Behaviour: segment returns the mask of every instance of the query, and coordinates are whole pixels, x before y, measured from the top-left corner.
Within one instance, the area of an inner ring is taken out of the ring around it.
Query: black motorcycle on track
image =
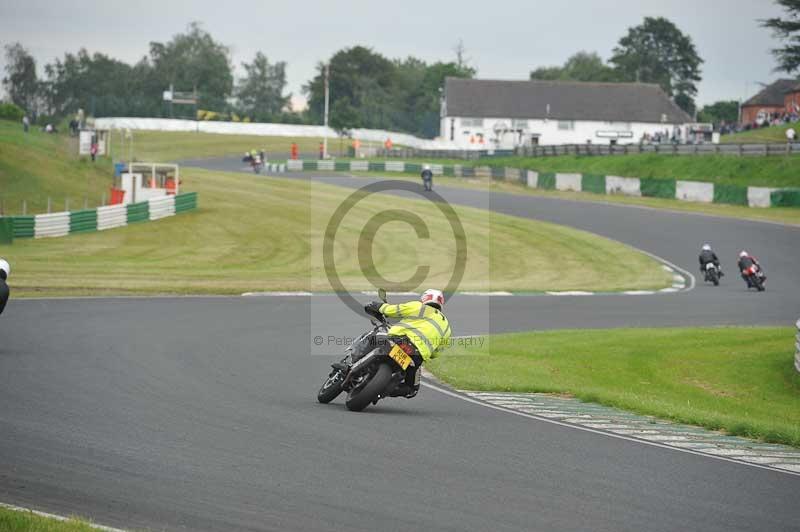
[[[705,281],[713,283],[714,286],[718,286],[720,278],[721,273],[719,269],[713,262],[710,262],[705,265],[704,271]]]
[[[343,392],[347,392],[346,407],[352,411],[361,411],[371,404],[375,404],[383,398],[390,397],[392,393],[405,378],[407,369],[415,364],[411,356],[410,346],[393,341],[388,335],[389,325],[382,314],[371,314],[373,327],[356,338],[346,350],[347,354],[340,362],[332,364],[333,369],[319,391],[317,397],[319,403],[330,403]],[[380,288],[378,297],[386,303],[386,291]]]

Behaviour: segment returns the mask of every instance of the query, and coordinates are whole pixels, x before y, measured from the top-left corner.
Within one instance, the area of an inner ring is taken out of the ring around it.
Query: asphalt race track
[[[110,526],[163,530],[666,530],[800,530],[799,476],[613,438],[506,414],[425,388],[417,399],[385,401],[361,414],[347,413],[341,401],[319,406],[314,398],[331,358],[310,355],[310,337],[359,333],[367,322],[338,309],[334,296],[311,297],[12,300],[0,322],[0,501],[57,513],[85,515]],[[455,297],[448,311],[457,335],[541,328],[750,323],[789,325],[800,315],[800,228],[539,197],[491,194],[491,209],[587,229],[641,248],[695,273],[697,248],[705,239],[712,242],[730,272],[718,289],[701,285],[685,293],[644,296],[601,295],[578,297]],[[766,293],[747,293],[731,267],[740,245],[761,257],[769,276]],[[451,203],[486,205],[486,192],[437,188]],[[366,181],[339,177],[325,180],[358,187]],[[327,312],[329,320],[309,319]]]

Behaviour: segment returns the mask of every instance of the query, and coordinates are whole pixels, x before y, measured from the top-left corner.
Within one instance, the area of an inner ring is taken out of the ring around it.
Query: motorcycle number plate
[[[395,361],[401,368],[401,369],[406,370],[410,365],[412,361],[411,357],[404,352],[399,346],[395,345],[389,352],[389,357]]]

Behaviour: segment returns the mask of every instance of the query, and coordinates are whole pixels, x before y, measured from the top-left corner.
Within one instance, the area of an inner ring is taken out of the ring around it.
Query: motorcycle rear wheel
[[[387,388],[392,376],[392,369],[388,363],[381,363],[373,376],[363,387],[347,395],[346,406],[348,410],[358,412],[363,410],[371,403]]]

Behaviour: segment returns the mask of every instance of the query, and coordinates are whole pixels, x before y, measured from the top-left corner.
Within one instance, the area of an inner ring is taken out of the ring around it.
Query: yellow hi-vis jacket
[[[424,360],[437,357],[439,351],[446,346],[451,335],[451,329],[447,318],[438,310],[430,305],[426,305],[417,300],[401,304],[383,304],[380,308],[380,313],[389,318],[399,318],[403,320],[393,325],[388,331],[390,335],[407,337],[416,348]]]

